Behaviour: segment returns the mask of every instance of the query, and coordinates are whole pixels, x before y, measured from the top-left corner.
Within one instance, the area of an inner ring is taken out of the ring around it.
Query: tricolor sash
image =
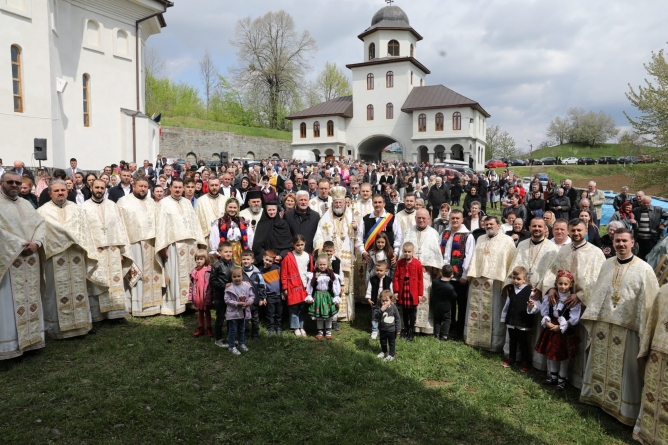
[[[392,213],[387,213],[386,216],[377,221],[374,225],[369,231],[366,235],[365,250],[368,251],[375,241],[378,234],[384,231],[387,225],[389,224],[393,217]]]

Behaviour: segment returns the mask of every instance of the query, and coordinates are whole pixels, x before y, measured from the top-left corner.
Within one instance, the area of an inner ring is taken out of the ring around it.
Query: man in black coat
[[[636,242],[638,243],[639,247],[638,257],[644,260],[647,255],[658,242],[662,235],[665,227],[665,221],[668,220],[668,213],[662,208],[650,205],[652,200],[651,196],[644,196],[641,200],[641,205],[633,210],[636,229],[634,230]]]
[[[313,241],[319,223],[320,215],[316,212],[310,209],[309,204],[309,193],[306,191],[300,191],[296,193],[297,199],[297,203],[295,208],[287,211],[284,215],[284,219],[288,224],[292,236],[299,234],[303,235],[306,240],[305,250],[309,253],[313,254]]]
[[[108,199],[116,203],[123,197],[132,193],[133,189],[131,182],[132,176],[130,171],[126,169],[121,171],[120,176],[121,182],[117,186],[110,188],[108,195]]]
[[[21,161],[15,161],[14,164],[14,168],[8,171],[12,171],[16,173],[22,178],[24,174],[28,176],[34,184],[34,182],[35,182],[33,173],[29,170],[25,168],[25,164]]]
[[[430,188],[427,198],[429,205],[429,210],[431,214],[432,221],[438,218],[441,205],[444,203],[449,203],[451,198],[449,183],[443,182],[443,178],[438,175],[435,179],[435,185]]]
[[[578,194],[576,190],[572,187],[572,181],[568,179],[564,181],[563,190],[564,188],[564,196],[566,196],[569,198],[571,206],[570,206],[572,210],[573,208],[578,196]]]

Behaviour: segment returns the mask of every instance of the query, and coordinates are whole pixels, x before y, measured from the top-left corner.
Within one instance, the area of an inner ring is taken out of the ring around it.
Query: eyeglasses
[[[17,185],[17,186],[22,184],[22,182],[20,181],[15,181],[7,180],[3,182],[7,183],[9,185]]]

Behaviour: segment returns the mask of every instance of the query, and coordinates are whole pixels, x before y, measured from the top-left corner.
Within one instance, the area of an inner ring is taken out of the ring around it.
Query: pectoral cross
[[[329,236],[331,225],[328,223],[324,223],[322,227],[325,233],[325,234]]]
[[[106,226],[103,226],[102,225],[101,230],[106,237],[107,234],[107,230]]]

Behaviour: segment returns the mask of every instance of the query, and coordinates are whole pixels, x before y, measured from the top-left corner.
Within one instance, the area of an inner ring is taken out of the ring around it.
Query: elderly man
[[[142,275],[142,279],[138,280],[135,287],[130,287],[126,282],[126,300],[131,300],[131,312],[134,318],[159,314],[163,296],[164,278],[161,266],[156,260],[155,241],[155,213],[157,205],[153,199],[148,196],[149,182],[145,176],[135,179],[133,194],[121,199],[117,205],[126,228],[133,258]]]
[[[94,180],[91,199],[86,201],[81,207],[84,213],[86,220],[92,246],[95,250],[91,254],[98,263],[88,265],[89,294],[91,313],[94,322],[110,319],[127,318],[130,314],[132,302],[126,299],[123,279],[126,278],[131,287],[141,278],[141,270],[135,265],[132,255],[125,225],[118,208],[115,203],[105,198],[106,184],[101,180]]]
[[[633,209],[640,206],[642,201],[642,199],[645,195],[644,191],[637,191],[634,198],[632,199],[632,203]]]
[[[409,242],[413,244],[414,248],[414,257],[421,261],[423,268],[424,295],[417,308],[417,313],[415,325],[415,331],[427,334],[434,334],[433,314],[430,313],[430,307],[429,298],[432,280],[438,270],[442,269],[443,263],[443,255],[440,249],[441,239],[437,231],[431,227],[429,212],[425,209],[420,209],[415,212],[415,225],[408,228],[403,232],[402,244]],[[412,338],[413,332],[408,332],[408,339]]]
[[[302,190],[297,192],[296,196],[297,200],[295,209],[287,210],[283,217],[287,221],[292,236],[299,234],[303,235],[306,239],[306,245],[305,250],[309,253],[313,253],[313,242],[318,226],[320,215],[316,212],[310,209],[309,204],[309,195],[307,191]]]
[[[470,284],[467,308],[467,323],[464,330],[464,339],[467,344],[494,352],[502,350],[505,341],[506,333],[505,325],[500,322],[501,314],[504,302],[501,295],[501,291],[515,253],[515,245],[512,238],[500,232],[500,226],[498,218],[489,216],[484,220],[486,234],[478,239],[469,268],[467,278]]]
[[[332,208],[320,218],[313,242],[314,250],[322,250],[324,242],[331,240],[334,244],[334,253],[340,261],[342,275],[344,280],[341,295],[342,300],[337,317],[340,321],[354,321],[354,301],[352,297],[353,281],[353,256],[358,224],[350,209],[347,209],[345,200],[346,190],[342,187],[333,187],[332,192]]]
[[[621,193],[619,194],[614,198],[613,205],[615,211],[619,211],[621,207],[621,205],[625,203],[626,202],[631,202],[632,198],[630,194],[629,193],[629,187],[624,185],[621,189]]]
[[[589,211],[592,217],[592,222],[597,226],[599,220],[596,212],[592,210],[591,205],[591,201],[586,198],[582,198],[579,203],[579,208],[572,209],[571,215],[571,219],[578,218],[581,211],[585,210]]]
[[[413,227],[416,223],[416,199],[414,193],[406,193],[404,200],[404,209],[398,212],[395,216],[400,225],[403,234],[408,228]]]
[[[637,359],[640,351],[640,344],[644,335],[653,335],[644,330],[649,311],[660,288],[652,268],[646,263],[633,255],[632,250],[634,243],[632,231],[624,228],[616,231],[614,237],[615,257],[605,261],[595,284],[585,302],[586,308],[581,317],[581,322],[587,330],[590,343],[585,352],[585,369],[580,401],[598,406],[624,424],[635,426],[643,399],[643,370]]]
[[[240,212],[240,217],[243,217],[246,221],[248,225],[248,230],[254,234],[255,229],[261,218],[263,213],[262,192],[259,190],[250,190],[246,196],[246,200],[247,208]]]
[[[116,203],[122,198],[132,193],[133,190],[132,185],[132,175],[130,171],[126,169],[121,171],[120,176],[121,183],[116,186],[111,188],[108,193],[108,199],[113,202]]]
[[[220,194],[220,181],[216,176],[211,176],[208,182],[208,193],[199,197],[195,205],[195,212],[207,245],[209,240],[212,223],[219,219],[225,213],[225,205],[227,201],[227,197]]]
[[[305,190],[303,191],[308,191],[309,188],[308,185],[303,182],[303,174],[301,173],[297,173],[294,178],[296,191]]]
[[[570,208],[573,209],[578,196],[578,192],[572,187],[572,180],[568,179],[565,179],[563,187],[564,191],[564,195],[568,197],[570,201]]]
[[[668,217],[668,212],[659,207],[651,205],[652,198],[649,196],[643,196],[641,200],[641,205],[633,210],[634,220],[630,221],[637,225],[635,238],[639,245],[638,257],[644,260],[658,242],[662,235],[665,227],[665,222]]]
[[[14,167],[11,171],[15,172],[16,173],[22,178],[24,174],[28,176],[34,184],[34,177],[33,173],[25,168],[25,164],[21,161],[18,160],[13,163]]]
[[[161,315],[177,315],[185,311],[185,305],[188,300],[188,292],[190,284],[190,274],[195,266],[195,255],[198,247],[206,248],[203,235],[195,213],[190,202],[183,198],[183,181],[179,178],[173,178],[171,195],[161,200],[156,207],[156,217],[155,248],[158,261],[162,267],[167,281],[167,292],[163,299],[161,307]]]
[[[13,172],[4,172],[0,178],[0,232],[2,239],[0,246],[0,320],[2,324],[0,331],[0,360],[9,359],[22,355],[24,351],[43,348],[45,344],[44,333],[44,321],[42,309],[44,260],[43,249],[46,231],[44,220],[28,201],[19,197],[19,192],[23,177]]]
[[[282,207],[283,199],[289,194],[293,194],[297,192],[295,191],[298,191],[293,189],[293,181],[289,179],[286,179],[283,184],[283,191],[279,194],[278,199],[279,205],[281,205]]]
[[[550,241],[560,248],[561,246],[566,245],[572,243],[568,233],[568,221],[564,219],[559,219],[554,222],[552,230],[553,234],[553,237]]]
[[[598,221],[602,216],[602,207],[605,203],[605,197],[604,193],[600,190],[596,188],[596,182],[590,181],[588,184],[588,190],[591,204],[594,209]]]
[[[435,179],[435,184],[430,189],[427,198],[432,219],[436,219],[438,217],[440,208],[443,203],[449,203],[451,199],[450,187],[448,183],[444,183],[442,177],[438,176]]]
[[[225,201],[231,197],[236,197],[236,191],[232,185],[232,179],[233,177],[231,173],[226,172],[222,176],[222,183],[219,189],[219,193],[225,200]],[[211,184],[209,181],[209,193],[211,193]]]
[[[332,199],[329,195],[331,185],[328,179],[322,178],[318,183],[318,196],[310,199],[309,203],[309,207],[313,210],[317,212],[321,217],[328,211],[332,203]]]

